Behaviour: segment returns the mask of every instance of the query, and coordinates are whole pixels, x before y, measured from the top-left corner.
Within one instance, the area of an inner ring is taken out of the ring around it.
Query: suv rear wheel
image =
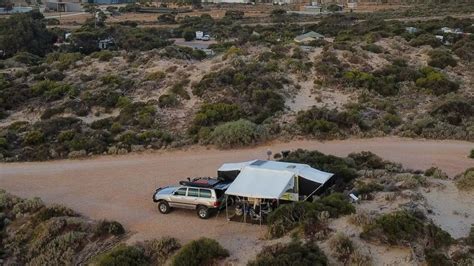
[[[198,206],[197,210],[197,214],[201,219],[205,219],[209,218],[209,209],[207,207],[203,206]]]
[[[165,201],[160,201],[158,204],[158,209],[162,214],[166,214],[170,212],[171,208],[167,202]]]

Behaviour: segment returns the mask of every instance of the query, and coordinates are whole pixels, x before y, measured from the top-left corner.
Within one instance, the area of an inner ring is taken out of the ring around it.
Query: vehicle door
[[[186,205],[187,197],[187,187],[181,187],[174,192],[170,198],[171,198],[171,201],[169,203],[170,206],[175,207],[186,208],[187,204]]]
[[[200,189],[199,190],[199,196],[197,202],[198,204],[203,205],[209,207],[213,207],[214,200],[212,198],[212,193],[210,189],[206,189],[202,188]]]
[[[197,188],[190,188],[192,187],[188,188],[188,192],[187,196],[188,204],[191,206],[188,208],[196,208],[196,207],[199,203],[199,189]]]

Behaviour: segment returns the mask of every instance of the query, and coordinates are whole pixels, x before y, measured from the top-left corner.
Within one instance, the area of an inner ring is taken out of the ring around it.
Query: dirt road
[[[134,233],[130,241],[161,237],[167,235],[176,237],[185,242],[205,235],[217,239],[234,254],[232,259],[247,257],[256,252],[255,247],[263,242],[259,239],[264,233],[263,227],[227,222],[223,214],[208,220],[199,220],[193,211],[177,210],[168,215],[159,215],[151,199],[152,193],[156,187],[174,183],[189,176],[214,176],[218,167],[223,163],[255,159],[265,159],[267,148],[275,153],[282,150],[302,148],[307,149],[316,149],[326,153],[342,156],[355,151],[370,150],[389,160],[400,162],[407,168],[425,169],[435,164],[452,176],[474,165],[474,160],[467,158],[470,149],[474,148],[474,143],[458,141],[414,140],[389,137],[383,138],[363,139],[321,142],[317,141],[294,141],[286,143],[281,142],[253,148],[234,150],[217,150],[200,147],[193,147],[186,150],[151,152],[121,156],[107,156],[81,160],[66,160],[46,162],[0,164],[0,187],[14,194],[26,197],[39,196],[47,203],[61,203],[95,219],[107,218],[119,221]]]

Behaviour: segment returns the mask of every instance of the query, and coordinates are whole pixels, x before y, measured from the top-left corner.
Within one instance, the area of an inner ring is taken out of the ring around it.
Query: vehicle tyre
[[[201,219],[205,219],[209,218],[209,214],[210,212],[208,208],[204,206],[198,206],[197,210],[197,214]]]
[[[171,209],[171,208],[167,202],[165,201],[160,201],[158,204],[158,209],[160,213],[165,214],[169,213]]]

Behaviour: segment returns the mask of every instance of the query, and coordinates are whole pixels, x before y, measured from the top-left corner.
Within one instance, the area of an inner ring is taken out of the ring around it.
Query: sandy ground
[[[120,156],[105,156],[82,160],[66,160],[43,162],[0,164],[0,187],[14,194],[25,197],[39,196],[47,203],[61,203],[95,219],[114,219],[124,224],[133,234],[129,241],[157,238],[168,235],[176,237],[184,242],[203,236],[218,239],[232,254],[230,261],[241,264],[255,255],[260,247],[268,242],[261,239],[266,228],[258,226],[227,222],[223,213],[208,220],[198,219],[193,211],[176,210],[168,215],[160,215],[151,200],[152,194],[156,187],[175,183],[189,176],[213,176],[221,163],[248,160],[257,158],[265,159],[267,149],[277,152],[288,149],[317,149],[323,152],[343,156],[355,151],[371,150],[386,159],[402,163],[407,167],[421,169],[436,165],[452,176],[473,165],[473,160],[466,157],[474,144],[469,142],[453,141],[416,140],[388,137],[383,138],[342,140],[325,142],[302,140],[285,143],[280,142],[257,147],[235,150],[216,150],[203,147],[192,147],[185,150],[150,152]]]

